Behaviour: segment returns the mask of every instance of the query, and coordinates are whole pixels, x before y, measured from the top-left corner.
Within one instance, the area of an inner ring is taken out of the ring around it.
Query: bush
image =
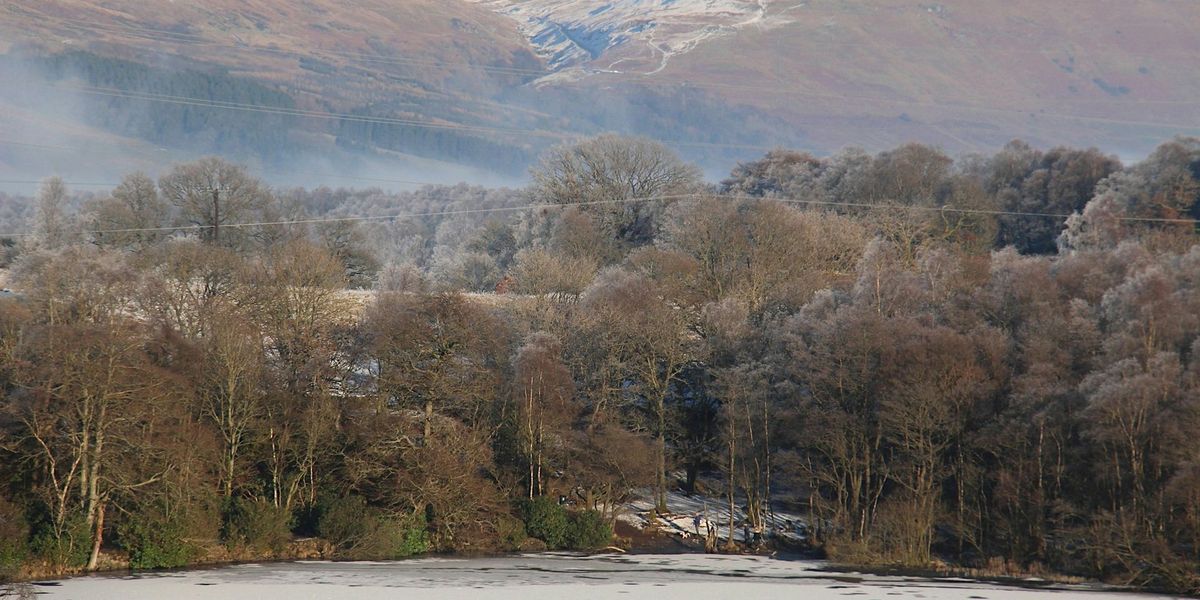
[[[29,529],[24,512],[20,507],[0,496],[0,583],[9,580],[18,571],[26,556]]]
[[[521,512],[527,535],[543,540],[551,550],[565,548],[568,536],[569,522],[567,512],[555,499],[545,496],[541,496],[521,503]]]
[[[235,498],[227,502],[223,512],[221,535],[227,546],[244,546],[258,550],[280,551],[291,538],[290,526],[291,514],[287,511],[266,502]]]
[[[571,514],[569,520],[566,539],[566,547],[573,550],[592,550],[605,547],[611,542],[613,534],[612,527],[596,510],[583,510]]]
[[[519,519],[506,515],[500,515],[497,522],[496,529],[497,536],[503,548],[507,550],[519,550],[528,537],[524,522]]]
[[[375,541],[375,545],[369,545],[368,549],[377,557],[390,559],[408,557],[428,552],[430,545],[426,521],[422,513],[409,518],[405,518],[394,516],[386,516],[380,517],[374,535],[368,538]]]
[[[356,496],[347,496],[322,502],[317,519],[317,533],[334,547],[340,557],[362,559],[394,559],[425,553],[429,548],[429,541],[423,514],[405,518],[388,514],[377,508],[368,506],[363,498]]]
[[[525,523],[525,531],[530,536],[544,541],[549,549],[591,550],[606,546],[611,541],[613,533],[611,527],[598,512],[591,510],[569,512],[551,497],[539,497],[521,503],[521,513]]]
[[[130,519],[118,527],[118,544],[129,553],[131,569],[175,568],[186,566],[196,554],[196,547],[185,540],[187,533],[186,527],[176,519],[170,518],[154,510],[147,512],[133,514]]]
[[[56,529],[48,516],[39,520],[29,547],[35,555],[58,567],[77,568],[85,565],[90,553],[91,531],[82,515],[68,516],[61,529]]]

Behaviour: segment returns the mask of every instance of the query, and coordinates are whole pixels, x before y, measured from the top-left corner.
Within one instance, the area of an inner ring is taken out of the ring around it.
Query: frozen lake
[[[1153,596],[1111,593],[1082,587],[1033,590],[964,580],[822,572],[823,563],[734,556],[678,555],[593,556],[529,555],[508,557],[460,559],[434,558],[395,562],[302,562],[242,565],[202,570],[130,575],[99,575],[33,584],[39,598],[82,600],[244,600],[314,600],[437,599],[572,600],[584,598],[735,600],[795,599],[818,600],[850,598],[908,600],[1025,600],[1091,598],[1099,600],[1146,599]]]

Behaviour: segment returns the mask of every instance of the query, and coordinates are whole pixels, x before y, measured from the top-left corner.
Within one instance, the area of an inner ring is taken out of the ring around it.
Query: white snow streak
[[[732,34],[746,27],[764,27],[776,21],[784,22],[786,17],[769,15],[769,0],[472,0],[517,21],[519,27],[555,74],[548,79],[575,78],[591,73],[607,71],[649,75],[663,70],[672,58],[690,51],[709,39]]]

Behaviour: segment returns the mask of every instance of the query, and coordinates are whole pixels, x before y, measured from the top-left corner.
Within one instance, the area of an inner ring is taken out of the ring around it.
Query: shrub
[[[404,517],[387,514],[380,509],[368,506],[363,498],[356,496],[347,496],[326,501],[320,509],[317,521],[317,531],[320,536],[332,544],[339,555],[346,558],[371,559],[394,559],[425,553],[429,548],[429,540],[423,515]]]
[[[611,541],[613,532],[611,527],[598,512],[591,510],[569,512],[553,498],[543,496],[521,502],[520,511],[525,524],[525,532],[530,536],[544,541],[549,549],[591,550],[603,547]]]
[[[507,550],[518,550],[529,536],[527,534],[524,522],[519,519],[506,515],[500,515],[496,525],[496,532],[502,547]]]
[[[290,528],[291,514],[287,511],[266,502],[235,498],[227,502],[223,512],[221,535],[227,546],[241,545],[258,550],[267,550],[278,551],[288,542],[291,536]]]
[[[543,540],[551,550],[565,548],[568,536],[569,520],[566,510],[551,497],[541,496],[521,503],[521,511],[526,531],[530,536]]]
[[[29,529],[23,509],[0,496],[0,582],[7,580],[19,569],[26,556]]]
[[[35,555],[58,567],[73,568],[85,566],[90,553],[91,531],[82,515],[69,515],[61,528],[56,528],[47,515],[38,521],[29,547]]]
[[[427,524],[423,514],[419,514],[408,518],[393,516],[384,516],[379,519],[376,534],[372,539],[377,540],[375,545],[370,549],[382,558],[401,558],[421,554],[428,552],[430,544],[427,528]]]
[[[583,510],[570,514],[565,543],[566,547],[573,550],[593,550],[607,546],[612,540],[613,532],[610,524],[595,510]]]
[[[133,514],[125,523],[118,527],[118,541],[120,546],[128,552],[131,568],[138,569],[176,568],[187,565],[195,555],[196,549],[192,544],[186,541],[187,533],[186,527],[176,519],[169,518],[158,511],[151,511]]]
[[[313,512],[314,530],[317,535],[330,543],[339,554],[345,554],[359,544],[369,531],[366,521],[367,515],[367,507],[364,499],[357,496],[347,496],[334,498],[322,498]]]

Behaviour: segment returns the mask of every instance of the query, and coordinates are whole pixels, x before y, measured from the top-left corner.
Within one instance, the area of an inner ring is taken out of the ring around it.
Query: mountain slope
[[[0,54],[69,57],[36,60],[29,76],[13,70],[5,77],[37,84],[48,61],[74,65],[55,71],[49,96],[0,89],[0,121],[16,123],[28,142],[44,126],[61,134],[55,143],[72,147],[74,130],[125,136],[132,145],[150,142],[176,153],[222,151],[285,164],[294,152],[348,160],[362,156],[386,164],[416,156],[519,174],[541,149],[574,136],[616,130],[659,137],[718,174],[733,162],[781,144],[827,153],[853,143],[874,150],[910,141],[933,143],[953,152],[990,149],[1018,136],[1039,145],[1073,144],[1136,156],[1175,134],[1200,134],[1200,74],[1193,65],[1200,52],[1200,2],[1170,0],[1013,0],[1009,2],[881,0],[868,3],[827,0],[220,0],[202,3],[132,0],[11,0],[0,7]],[[64,85],[136,91],[178,98],[137,99],[67,90]],[[249,101],[303,114],[231,117]],[[21,116],[45,104],[72,106],[34,119]],[[35,164],[11,159],[14,147],[0,145],[0,166]],[[191,127],[162,132],[159,125],[176,118]],[[223,106],[177,106],[198,99]]]
[[[1200,134],[1200,72],[1194,67],[1200,54],[1200,3],[1151,0],[1101,0],[1050,2],[1015,0],[1004,3],[948,0],[933,4],[903,0],[886,0],[861,4],[822,0],[798,3],[773,1],[768,13],[775,15],[778,28],[745,28],[737,38],[721,38],[675,60],[663,77],[732,84],[721,92],[728,100],[785,112],[790,120],[807,128],[816,146],[830,147],[855,141],[872,146],[889,145],[914,137],[959,150],[993,148],[1016,136],[1041,144],[1097,145],[1108,150],[1141,154],[1151,145],[1176,134]]]
[[[5,72],[5,77],[34,84],[25,89],[0,89],[0,104],[16,105],[5,116],[52,106],[40,119],[26,119],[24,142],[44,131],[34,124],[63,120],[99,128],[192,153],[216,152],[273,163],[291,162],[297,152],[339,165],[366,153],[374,163],[408,163],[407,154],[472,164],[487,164],[488,156],[511,157],[502,170],[518,173],[536,151],[524,140],[507,140],[497,147],[496,137],[461,128],[463,124],[490,129],[509,125],[516,108],[498,107],[490,98],[527,80],[526,70],[541,71],[541,64],[510,20],[467,2],[435,0],[365,0],[348,3],[335,0],[216,0],[204,3],[127,0],[15,0],[0,7],[0,53],[32,58]],[[194,106],[196,100],[316,112],[316,118],[278,117],[240,109]],[[364,132],[323,114],[352,114],[357,119],[398,119],[404,123]],[[263,144],[239,148],[227,140],[244,136],[245,125],[262,127],[279,121],[286,130],[258,135]],[[0,166],[23,167],[42,157],[28,158],[29,147],[0,146]],[[192,131],[168,137],[143,134],[172,118],[199,125]],[[59,126],[51,132],[57,145],[82,146],[93,138],[72,135]],[[285,96],[279,100],[230,91],[262,85]],[[112,95],[108,90],[171,96],[176,99],[135,100]],[[64,56],[65,67],[47,68],[46,55]],[[420,162],[396,170],[417,173],[429,170]],[[127,168],[143,168],[145,162],[130,154]],[[57,88],[35,88],[44,77]],[[404,140],[376,143],[380,135]],[[264,154],[265,143],[280,150]],[[126,63],[101,64],[113,57]]]
[[[621,72],[626,61],[633,63],[646,59],[658,61],[660,66],[665,65],[671,56],[689,51],[710,38],[736,34],[741,28],[762,23],[766,16],[767,0],[615,0],[600,2],[589,0],[470,0],[514,19],[550,68],[557,71],[583,66],[609,72]]]
[[[637,0],[599,3],[574,0],[477,0],[516,22],[556,73],[541,82],[585,82],[606,86],[629,82],[659,87],[688,85],[711,92],[732,105],[745,104],[782,116],[803,132],[812,148],[827,150],[854,143],[878,148],[917,139],[962,151],[994,147],[1016,136],[1042,144],[1073,143],[1136,153],[1173,134],[1200,132],[1200,76],[1193,65],[1200,54],[1200,3],[1153,0],[1048,2],[1021,0],[1009,2],[886,0],[865,3],[836,0]]]

